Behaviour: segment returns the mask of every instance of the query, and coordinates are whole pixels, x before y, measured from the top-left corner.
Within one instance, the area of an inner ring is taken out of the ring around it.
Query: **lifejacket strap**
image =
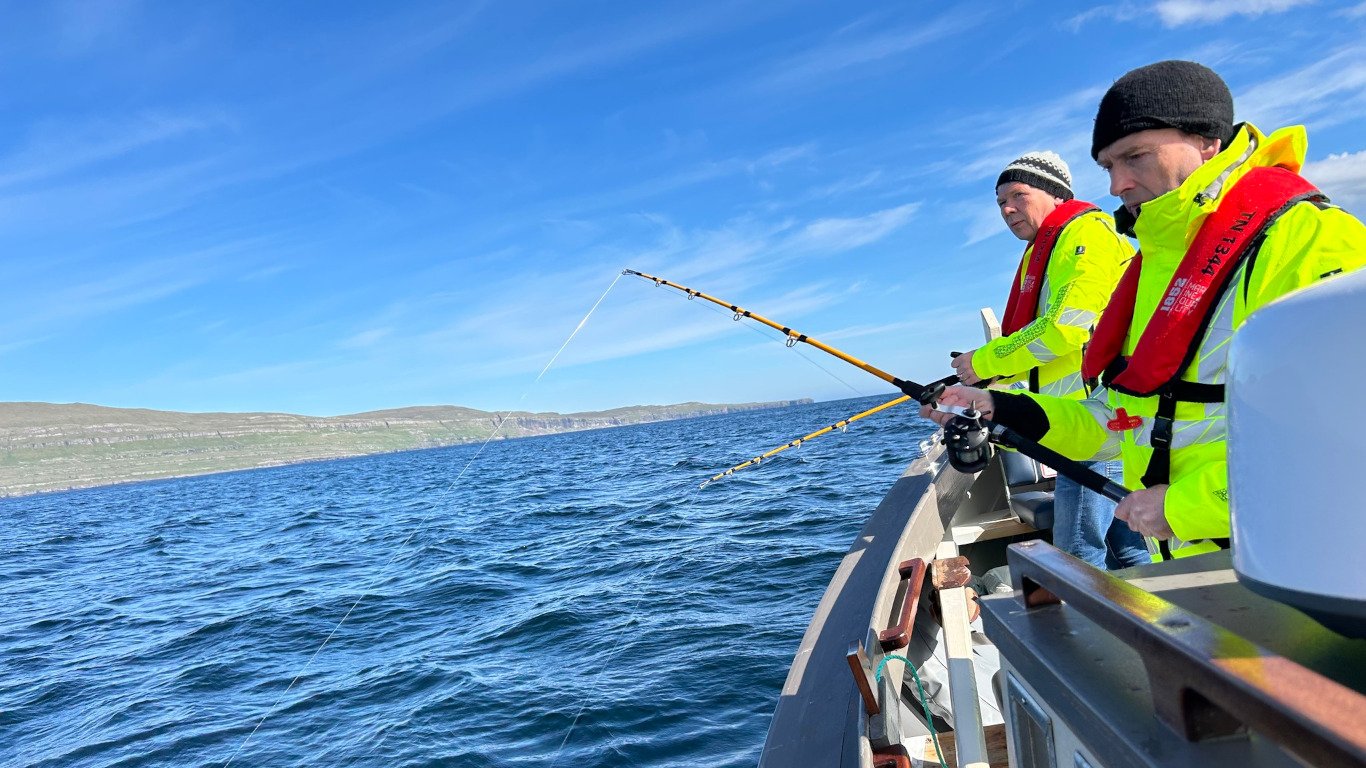
[[[1150,442],[1153,452],[1146,470],[1140,481],[1146,489],[1163,484],[1168,484],[1170,480],[1170,460],[1174,421],[1177,399],[1173,393],[1165,393],[1159,396],[1158,407],[1150,435]]]

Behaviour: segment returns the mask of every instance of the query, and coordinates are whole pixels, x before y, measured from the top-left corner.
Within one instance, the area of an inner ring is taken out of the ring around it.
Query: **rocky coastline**
[[[86,404],[0,403],[0,497],[264,467],[477,442],[490,438],[507,439],[622,426],[800,404],[810,399],[761,403],[727,404],[686,403],[662,406],[638,406],[572,414],[515,412],[504,414],[454,406],[421,406],[328,417],[315,417],[281,413],[196,413],[114,408]]]

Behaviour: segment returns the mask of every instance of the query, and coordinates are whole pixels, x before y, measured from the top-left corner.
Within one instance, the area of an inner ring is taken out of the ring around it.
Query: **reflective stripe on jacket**
[[[1229,340],[1249,313],[1278,297],[1338,272],[1354,270],[1366,263],[1366,225],[1339,209],[1300,202],[1270,226],[1260,249],[1245,260],[1219,305],[1183,380],[1211,384],[1225,383]],[[1306,137],[1302,126],[1288,127],[1266,136],[1249,124],[1243,124],[1229,146],[1201,167],[1177,189],[1144,204],[1135,228],[1144,256],[1133,320],[1123,353],[1131,354],[1200,225],[1219,204],[1222,192],[1253,167],[1278,165],[1298,172],[1304,160]],[[1178,403],[1174,416],[1169,486],[1165,499],[1166,520],[1179,539],[1190,542],[1229,536],[1225,403]],[[1158,397],[1141,398],[1101,388],[1084,402],[1036,396],[1051,427],[1041,443],[1077,460],[1122,457],[1126,486],[1136,489],[1153,453],[1149,440]],[[1112,432],[1105,427],[1118,408],[1144,419],[1141,427],[1123,432]],[[1211,548],[1204,544],[1179,552],[1183,555]]]
[[[1130,243],[1116,232],[1113,219],[1102,212],[1091,212],[1072,221],[1060,234],[1051,255],[1040,296],[1038,319],[1016,332],[987,343],[976,351],[972,359],[974,371],[983,378],[1001,376],[1003,383],[1029,380],[1029,371],[1038,366],[1040,390],[1045,394],[1080,400],[1087,394],[1080,376],[1081,351],[1134,251]],[[1032,244],[1022,257],[1025,263],[1020,275],[1025,275],[1033,249]]]

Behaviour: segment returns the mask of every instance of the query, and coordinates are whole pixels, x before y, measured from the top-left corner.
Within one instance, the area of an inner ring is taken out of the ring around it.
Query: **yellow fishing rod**
[[[700,298],[731,310],[735,321],[749,318],[782,332],[785,336],[785,343],[789,348],[799,343],[806,343],[859,368],[891,384],[910,398],[924,404],[933,404],[945,387],[959,382],[957,376],[949,376],[927,385],[901,379],[815,339],[734,304],[670,281],[631,269],[624,269],[622,274],[638,276],[653,282],[658,286],[666,286],[682,291],[691,299]]]
[[[806,435],[746,461],[712,477],[699,485],[699,489],[704,488],[711,483],[728,476],[747,467],[759,464],[763,461],[787,449],[797,447],[807,441],[828,433],[836,429],[843,429],[853,422],[908,401],[910,397],[905,394],[893,400],[874,407],[840,421],[810,434]]]
[[[991,457],[993,444],[1005,445],[1050,467],[1079,484],[1118,502],[1129,494],[1127,489],[1088,467],[1021,435],[1010,428],[983,418],[974,409],[954,409],[961,412],[944,427],[944,440],[952,467],[963,472],[978,472],[985,468]],[[882,379],[896,387],[908,397],[926,405],[935,405],[939,396],[946,387],[959,381],[957,376],[949,376],[926,385],[898,378],[867,363],[807,336],[733,304],[667,280],[626,268],[622,274],[638,276],[653,282],[658,286],[668,286],[684,292],[690,299],[699,297],[731,310],[736,321],[748,317],[784,333],[788,347],[800,342],[809,344]],[[873,410],[898,404],[899,399]]]

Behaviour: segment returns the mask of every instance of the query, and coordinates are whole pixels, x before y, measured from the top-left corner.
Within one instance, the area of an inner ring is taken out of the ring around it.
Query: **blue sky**
[[[569,411],[655,403],[845,397],[888,391],[880,381],[809,348],[791,349],[707,306],[618,273],[625,266],[656,274],[751,308],[901,376],[921,380],[948,374],[947,353],[979,340],[978,306],[1000,306],[1020,248],[995,214],[992,181],[1007,161],[1029,149],[1056,149],[1071,163],[1079,196],[1115,207],[1087,151],[1094,108],[1106,86],[1130,68],[1165,58],[1193,58],[1216,68],[1234,89],[1238,117],[1266,130],[1301,122],[1310,128],[1309,177],[1352,211],[1366,211],[1366,4],[1280,1],[1059,4],[768,3],[145,3],[98,1],[0,4],[0,401],[74,402],[192,411],[277,411],[330,415],[417,404]],[[609,285],[602,304],[539,382],[537,376]]]

